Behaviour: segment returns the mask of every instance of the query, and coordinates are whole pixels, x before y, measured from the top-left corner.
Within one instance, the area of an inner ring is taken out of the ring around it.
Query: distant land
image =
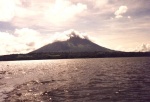
[[[6,55],[0,56],[0,61],[4,61],[19,60],[33,60],[50,59],[62,59],[79,58],[99,58],[116,57],[150,57],[150,52],[125,52],[112,50],[98,45],[94,43],[87,38],[82,38],[77,35],[76,35],[73,31],[71,35],[70,33],[70,39],[69,39],[65,41],[56,41],[50,44],[48,44],[38,49],[27,54],[18,54]]]

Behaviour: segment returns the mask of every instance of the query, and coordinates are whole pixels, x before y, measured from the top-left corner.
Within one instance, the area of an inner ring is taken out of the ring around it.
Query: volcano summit
[[[73,32],[69,35],[69,39],[65,41],[56,41],[50,44],[48,44],[30,53],[40,53],[55,52],[93,52],[97,51],[102,52],[112,52],[114,51],[109,49],[98,45],[89,40],[87,37],[82,38],[78,35]]]

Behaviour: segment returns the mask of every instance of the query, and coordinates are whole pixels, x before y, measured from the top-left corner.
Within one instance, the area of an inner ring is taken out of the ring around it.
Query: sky
[[[125,51],[150,51],[150,5],[150,0],[0,0],[0,55],[14,54],[27,53],[41,47],[46,44],[51,43],[57,40],[64,40],[69,39],[67,35],[73,31],[82,36],[88,36],[89,39],[98,44],[104,47],[116,50]]]

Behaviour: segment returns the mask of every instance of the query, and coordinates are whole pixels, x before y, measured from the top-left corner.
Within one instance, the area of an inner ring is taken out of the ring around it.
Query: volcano
[[[86,38],[82,38],[78,36],[80,35],[77,35],[73,32],[72,32],[69,39],[65,41],[56,41],[50,44],[48,44],[30,53],[40,53],[55,52],[94,52],[98,51],[103,52],[113,52],[113,50],[100,46],[94,43],[88,39]]]

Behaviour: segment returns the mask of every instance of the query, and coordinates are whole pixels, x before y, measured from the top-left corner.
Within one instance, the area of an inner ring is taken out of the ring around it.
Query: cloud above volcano
[[[91,41],[108,48],[113,49],[117,48],[117,46],[122,46],[120,50],[126,51],[130,48],[135,49],[135,46],[143,44],[150,44],[150,31],[149,27],[150,25],[149,21],[150,17],[150,5],[149,7],[150,1],[148,0],[0,0],[0,44],[1,48],[0,51],[0,55],[4,54],[23,53],[28,52],[32,50],[54,41],[60,40],[64,40],[69,39],[69,35],[72,30],[69,29],[74,29],[75,34],[76,34],[82,38],[95,39]],[[83,36],[84,34],[89,36]]]

